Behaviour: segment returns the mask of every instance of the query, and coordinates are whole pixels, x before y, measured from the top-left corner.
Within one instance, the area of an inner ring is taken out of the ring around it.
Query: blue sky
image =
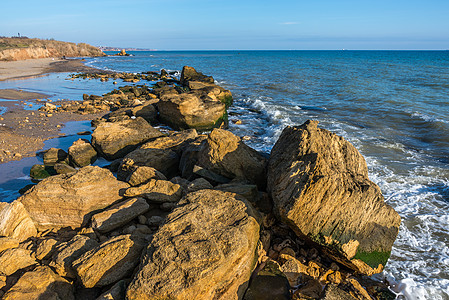
[[[1,2],[0,21],[0,35],[11,36],[20,33],[29,37],[52,38],[59,40],[77,42],[85,42],[98,46],[135,47],[168,50],[287,49],[309,50],[314,49],[449,49],[449,0],[388,0],[369,0],[266,1],[262,0],[256,1],[175,0],[167,1],[122,0],[32,1],[27,0],[17,1],[7,0]]]

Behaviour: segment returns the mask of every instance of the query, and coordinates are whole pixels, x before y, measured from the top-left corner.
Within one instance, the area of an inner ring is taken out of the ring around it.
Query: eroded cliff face
[[[80,43],[78,44],[66,42],[31,39],[24,39],[22,44],[13,43],[10,39],[0,39],[0,45],[5,49],[0,51],[0,60],[9,61],[13,61],[29,59],[44,58],[60,57],[64,56],[69,57],[92,56],[102,56],[106,55],[102,51],[95,47],[84,43]]]

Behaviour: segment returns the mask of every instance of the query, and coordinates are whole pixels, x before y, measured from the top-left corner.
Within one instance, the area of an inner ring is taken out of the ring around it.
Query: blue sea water
[[[158,71],[163,68],[169,71],[181,71],[184,65],[189,65],[206,74],[212,75],[219,84],[231,90],[235,101],[230,110],[230,129],[238,135],[251,137],[246,143],[259,150],[268,153],[285,126],[301,124],[308,119],[317,119],[321,127],[337,133],[352,143],[365,157],[369,168],[370,178],[380,186],[387,202],[401,215],[402,221],[399,234],[384,273],[397,293],[409,299],[449,299],[449,51],[234,51],[148,52],[139,51],[128,57],[87,58],[87,65],[110,70],[131,72]],[[13,87],[50,94],[54,98],[81,99],[82,93],[101,94],[111,89],[111,83],[78,80],[72,81],[65,80],[65,75],[58,74],[45,77],[6,83],[0,81],[0,88]],[[237,120],[242,120],[242,125],[233,124]]]

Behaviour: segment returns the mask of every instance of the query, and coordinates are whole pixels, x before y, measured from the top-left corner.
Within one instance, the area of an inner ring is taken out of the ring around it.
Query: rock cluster
[[[0,292],[5,299],[268,299],[380,299],[394,297],[383,282],[375,282],[364,276],[382,271],[398,229],[400,219],[391,207],[385,204],[378,187],[368,179],[364,160],[354,147],[342,138],[317,127],[317,122],[309,121],[301,126],[286,128],[269,156],[264,155],[245,145],[241,139],[228,131],[216,128],[207,134],[199,134],[196,129],[171,132],[167,135],[156,129],[141,115],[131,119],[127,108],[98,120],[91,141],[79,140],[66,151],[53,148],[44,154],[44,163],[58,171],[62,165],[71,168],[66,174],[51,175],[34,186],[12,203],[0,203]],[[184,68],[180,82],[189,89],[187,98],[201,95],[191,87],[200,85],[203,93],[213,85],[213,79],[189,68]],[[154,92],[160,101],[170,95],[180,98],[187,92],[163,85]],[[106,169],[88,165],[96,154],[114,160]],[[162,106],[157,105],[158,115],[162,113]]]

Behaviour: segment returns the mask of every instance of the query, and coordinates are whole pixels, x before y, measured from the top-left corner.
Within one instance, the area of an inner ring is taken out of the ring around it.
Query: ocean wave
[[[418,112],[415,112],[411,113],[412,118],[413,117],[416,117],[421,119],[427,122],[431,122],[431,123],[435,122],[446,123],[444,124],[449,124],[449,122],[448,120],[444,120],[440,118],[428,115],[423,113]]]

